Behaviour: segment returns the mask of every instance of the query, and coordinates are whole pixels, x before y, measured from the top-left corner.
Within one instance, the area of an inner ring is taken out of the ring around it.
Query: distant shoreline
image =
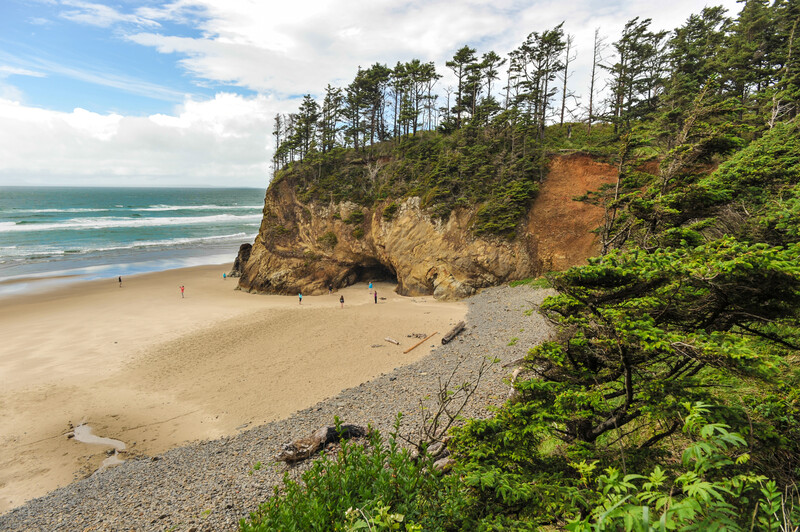
[[[260,189],[230,188],[121,187],[0,187],[0,297],[13,293],[48,290],[75,281],[111,278],[188,267],[233,262],[241,244],[254,241],[263,217],[263,195]]]
[[[62,270],[26,273],[0,278],[0,302],[10,298],[21,297],[55,291],[72,285],[107,280],[117,281],[120,276],[125,279],[135,276],[178,270],[205,267],[220,267],[220,274],[229,272],[236,257],[236,251],[178,258],[165,258],[115,264],[98,265]],[[163,250],[163,254],[169,254],[169,250]]]

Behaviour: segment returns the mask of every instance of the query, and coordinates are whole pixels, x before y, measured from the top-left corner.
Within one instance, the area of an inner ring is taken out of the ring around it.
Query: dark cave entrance
[[[377,262],[375,263],[358,265],[354,267],[349,277],[352,281],[347,284],[354,284],[360,282],[368,282],[372,281],[379,282],[385,282],[398,283],[396,273],[392,268]]]

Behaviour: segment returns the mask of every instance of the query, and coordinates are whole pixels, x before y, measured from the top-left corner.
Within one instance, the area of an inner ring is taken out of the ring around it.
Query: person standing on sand
[[[373,289],[373,284],[371,280],[369,283],[369,288],[371,294]]]
[[[329,284],[328,287],[329,295],[332,294],[332,290],[333,290],[332,284]]]
[[[184,298],[184,292],[185,288],[184,285],[181,285],[180,288],[181,293],[181,297]]]
[[[122,280],[121,276],[118,277],[119,286],[121,289],[122,285]]]
[[[303,296],[302,293],[298,293],[299,303],[300,304],[302,304],[302,300]]]
[[[376,289],[374,292],[374,301],[376,305],[377,303],[377,298],[378,300],[377,291]]]
[[[344,301],[344,297],[345,296],[341,295],[339,300],[340,302],[341,307],[343,310]]]

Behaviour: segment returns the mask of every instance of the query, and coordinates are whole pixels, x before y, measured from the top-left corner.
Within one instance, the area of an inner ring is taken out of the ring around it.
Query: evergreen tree
[[[334,88],[328,85],[325,90],[325,95],[322,106],[320,128],[321,144],[322,152],[326,153],[332,150],[336,146],[338,135],[342,128],[340,123],[343,113],[343,108],[344,98],[341,88]]]
[[[616,51],[616,63],[602,66],[611,74],[610,85],[611,91],[609,108],[611,113],[608,118],[614,125],[616,133],[621,128],[630,129],[632,121],[644,118],[655,109],[661,80],[664,47],[663,42],[667,32],[650,32],[651,19],[640,20],[636,17],[626,23],[621,38],[613,44]]]
[[[469,91],[467,85],[469,76],[475,68],[477,60],[476,55],[476,50],[465,45],[465,46],[458,50],[451,61],[446,62],[446,66],[452,70],[456,77],[457,83],[455,98],[455,105],[450,109],[451,114],[455,114],[455,124],[456,130],[462,126],[462,114],[471,107],[468,105]]]

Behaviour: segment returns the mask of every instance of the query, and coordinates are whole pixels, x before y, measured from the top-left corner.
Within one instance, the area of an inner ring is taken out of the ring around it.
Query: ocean
[[[0,296],[75,280],[107,278],[192,266],[233,262],[240,244],[253,241],[260,224],[265,191],[261,189],[12,187],[11,187],[0,187]]]

